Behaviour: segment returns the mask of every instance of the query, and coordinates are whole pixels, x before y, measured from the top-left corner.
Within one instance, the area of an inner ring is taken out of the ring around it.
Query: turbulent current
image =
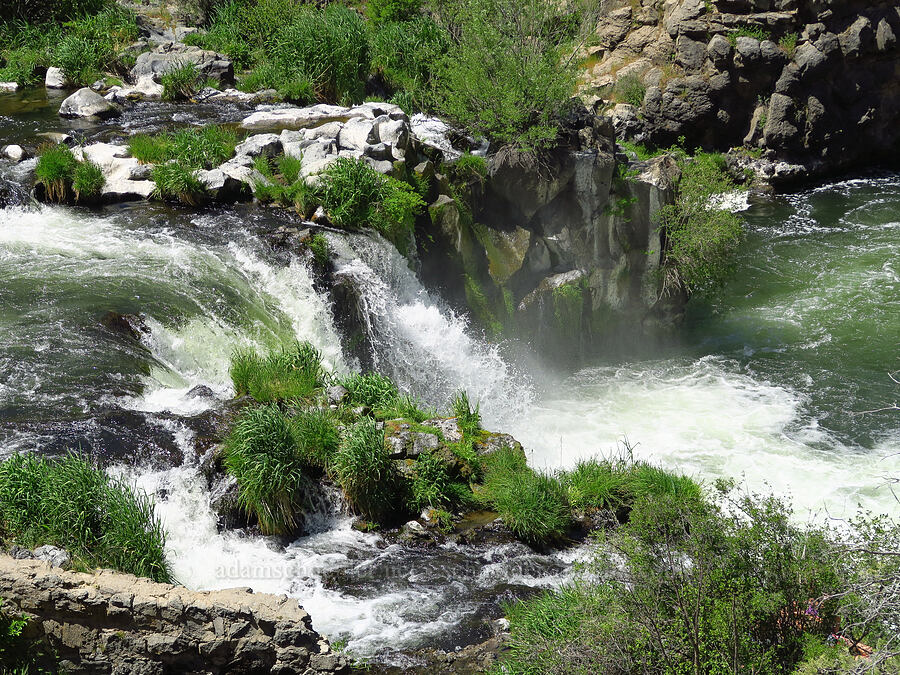
[[[355,368],[342,349],[326,297],[318,293],[303,260],[272,253],[257,235],[280,216],[250,207],[192,215],[143,204],[97,212],[47,207],[10,207],[0,212],[0,451],[59,452],[78,447],[104,457],[154,496],[169,533],[169,547],[177,578],[195,588],[246,586],[294,595],[311,612],[316,628],[361,657],[428,644],[449,648],[483,632],[483,617],[498,614],[499,602],[523,588],[561,583],[582,549],[541,556],[520,545],[459,547],[451,544],[417,552],[353,530],[335,495],[323,492],[316,532],[291,543],[218,532],[205,482],[197,469],[190,418],[231,395],[227,360],[236,346],[264,348],[298,337],[319,347],[329,367],[339,371]],[[377,365],[417,395],[440,407],[460,387],[481,400],[487,426],[511,432],[525,444],[533,465],[550,469],[570,466],[581,457],[616,452],[626,438],[636,454],[707,480],[722,476],[744,479],[751,488],[792,494],[800,514],[847,515],[858,503],[877,512],[900,512],[885,476],[900,475],[900,413],[884,410],[900,398],[900,388],[888,376],[900,368],[900,177],[890,176],[843,182],[754,205],[745,214],[751,230],[733,282],[713,299],[690,306],[687,323],[673,343],[629,360],[595,364],[576,373],[531,373],[504,358],[503,345],[491,345],[420,284],[401,256],[385,242],[361,236],[332,239],[339,271],[359,287]],[[119,314],[141,317],[124,330]],[[185,460],[174,470],[161,456]]]

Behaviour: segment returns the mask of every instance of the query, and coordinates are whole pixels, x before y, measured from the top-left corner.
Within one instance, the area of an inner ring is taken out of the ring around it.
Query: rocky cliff
[[[588,72],[581,94],[611,117],[620,135],[666,148],[683,136],[686,146],[723,150],[742,146],[754,165],[773,181],[796,179],[882,159],[894,160],[900,139],[900,64],[897,37],[900,32],[900,9],[894,1],[797,0],[604,0],[596,37],[586,56]]]
[[[26,636],[45,640],[58,656],[60,669],[68,673],[138,675],[248,673],[348,673],[346,658],[331,652],[329,644],[312,629],[310,617],[295,600],[239,589],[199,592],[107,570],[91,574],[64,571],[40,560],[18,560],[0,554],[0,595],[4,613],[24,614],[29,620]]]

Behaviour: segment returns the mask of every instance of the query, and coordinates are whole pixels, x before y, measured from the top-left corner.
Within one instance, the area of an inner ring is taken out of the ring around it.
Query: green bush
[[[72,181],[72,189],[74,193],[76,201],[92,201],[98,199],[102,189],[105,184],[106,180],[100,167],[89,161],[85,161],[79,163],[74,170]]]
[[[366,12],[370,19],[376,23],[406,21],[416,16],[420,13],[422,5],[422,0],[368,0],[366,7]]]
[[[614,86],[613,95],[620,101],[637,107],[641,107],[646,93],[646,87],[637,76],[631,75],[626,75],[618,80]]]
[[[383,524],[394,520],[404,501],[400,476],[385,446],[383,430],[378,429],[374,420],[369,418],[361,418],[346,433],[340,448],[334,457],[333,473],[355,511],[369,521]]]
[[[369,71],[368,40],[363,19],[357,12],[337,4],[330,4],[323,9],[284,0],[260,0],[248,3],[232,2],[224,4],[217,10],[208,34],[194,42],[230,55],[242,67],[251,67],[252,73],[240,85],[246,89],[273,88],[290,100],[306,101],[314,99],[324,102],[361,102],[364,95],[364,84]],[[260,45],[254,52],[249,45]]]
[[[160,82],[163,86],[162,99],[171,101],[180,100],[186,100],[192,98],[196,92],[199,80],[199,73],[195,64],[191,62],[185,62],[166,72],[160,76]]]
[[[561,541],[571,524],[571,514],[564,487],[556,478],[535,472],[529,468],[522,453],[509,448],[505,448],[488,456],[484,461],[484,482],[479,495],[482,499],[499,513],[503,521],[518,538],[531,545],[543,546]]]
[[[225,443],[224,466],[236,480],[239,488],[239,505],[245,512],[258,520],[262,533],[269,535],[287,535],[295,533],[298,527],[297,515],[301,510],[303,477],[309,462],[306,453],[299,450],[294,433],[305,423],[298,420],[296,428],[275,403],[245,410],[236,421]],[[310,444],[305,450],[314,451],[315,432],[308,432],[297,434]]]
[[[151,172],[151,177],[155,184],[153,196],[158,199],[179,201],[187,205],[196,206],[202,203],[207,195],[206,186],[198,176],[196,170],[175,160],[154,167]]]
[[[60,202],[65,201],[76,169],[79,163],[70,148],[62,144],[45,146],[40,152],[35,169],[35,176],[38,182],[44,186],[47,198],[51,201]]]
[[[727,174],[723,156],[715,154],[699,154],[693,158],[681,161],[681,177],[677,185],[675,203],[664,206],[659,212],[659,221],[666,238],[664,292],[677,289],[690,293],[713,288],[723,283],[733,269],[734,256],[745,235],[740,217],[711,203],[713,196],[736,190],[736,186]]]
[[[436,87],[440,93],[434,102],[437,111],[475,134],[488,137],[499,145],[511,145],[528,152],[552,146],[556,141],[560,119],[574,91],[576,80],[575,61],[567,56],[573,32],[557,28],[572,18],[578,23],[578,17],[564,17],[556,4],[531,0],[449,0],[442,6],[444,23],[452,26],[453,43],[437,68]]]
[[[15,455],[0,465],[0,531],[4,540],[32,548],[47,544],[58,546],[68,550],[78,565],[108,567],[163,582],[172,582],[172,576],[165,555],[165,534],[149,497],[122,480],[113,478],[84,459],[73,455],[57,459],[40,458],[33,455]]]
[[[319,200],[334,224],[340,227],[353,227],[372,226],[402,250],[413,230],[416,216],[424,211],[425,205],[420,195],[409,185],[401,181],[381,175],[363,160],[340,158],[325,170],[321,177],[317,192]]]
[[[511,632],[510,652],[500,667],[507,673],[679,672],[690,673],[761,672],[792,673],[803,661],[820,659],[823,639],[838,628],[837,614],[844,614],[847,624],[862,627],[842,603],[853,602],[858,588],[872,588],[870,561],[858,557],[848,570],[847,530],[837,535],[819,527],[794,525],[791,507],[782,500],[750,494],[727,498],[724,505],[665,495],[639,499],[628,524],[603,534],[587,580],[577,585],[548,593],[510,608]],[[854,634],[859,638],[867,632],[877,640],[880,622],[876,619]],[[810,613],[810,598],[816,599],[815,614]]]
[[[270,352],[264,357],[252,351],[238,350],[232,356],[230,373],[236,396],[250,395],[259,402],[266,402],[284,400],[302,400],[307,399],[323,386],[325,374],[321,362],[321,354],[308,342],[296,342],[292,347]]]

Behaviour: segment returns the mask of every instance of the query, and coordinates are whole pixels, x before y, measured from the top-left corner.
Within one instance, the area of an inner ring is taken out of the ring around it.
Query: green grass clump
[[[51,201],[60,202],[65,201],[76,169],[79,163],[69,147],[60,144],[46,146],[41,150],[35,169],[35,176],[38,182],[44,186],[47,198]]]
[[[633,75],[626,75],[618,80],[614,87],[613,93],[617,100],[638,107],[642,105],[646,91],[646,87],[639,78]]]
[[[291,429],[296,445],[308,464],[323,469],[329,469],[340,444],[340,436],[333,417],[328,410],[315,409],[301,412],[290,418]]]
[[[375,372],[363,373],[365,374],[354,373],[341,379],[340,384],[348,390],[350,406],[365,406],[371,409],[376,419],[407,419],[417,423],[435,417],[437,412],[433,409],[424,407],[420,402],[408,395],[401,393],[397,386],[390,378]]]
[[[486,177],[488,173],[488,167],[487,162],[484,157],[477,156],[467,152],[463,154],[451,168],[453,175],[457,180],[468,181],[483,181]]]
[[[299,450],[295,437],[295,428],[277,405],[271,404],[245,410],[239,417],[226,440],[224,464],[226,469],[237,481],[239,489],[239,505],[245,512],[258,520],[262,533],[269,535],[288,535],[296,532],[298,525],[297,516],[301,509],[302,483],[308,462],[305,453]],[[315,442],[315,432],[299,434],[311,443]]]
[[[137,134],[129,138],[128,147],[130,154],[141,163],[161,164],[171,160],[177,161],[187,167],[209,169],[219,165],[233,156],[238,140],[235,130],[219,125],[186,128],[154,135]]]
[[[473,409],[466,391],[460,391],[456,393],[452,402],[452,410],[453,414],[457,419],[460,429],[465,436],[474,436],[481,428],[480,403],[476,403]]]
[[[156,165],[151,172],[151,177],[156,185],[152,196],[159,199],[179,201],[187,205],[196,206],[202,203],[207,195],[206,186],[197,175],[196,170],[177,161]]]
[[[793,58],[796,51],[799,35],[795,32],[784,35],[780,38],[778,42],[779,47],[785,52],[789,58]]]
[[[734,48],[737,43],[737,39],[740,37],[749,37],[761,41],[768,40],[770,37],[770,33],[762,27],[756,26],[745,25],[729,33],[728,38]]]
[[[192,98],[197,91],[199,75],[196,65],[190,62],[180,64],[160,76],[160,82],[163,86],[162,99],[171,101],[180,100],[186,100]]]
[[[632,492],[628,473],[618,462],[599,461],[593,459],[579,462],[574,469],[561,473],[560,479],[567,491],[568,500],[572,506],[580,508],[592,507],[615,510],[630,501]]]
[[[4,540],[31,548],[47,544],[58,546],[69,551],[76,563],[90,567],[107,567],[164,582],[172,582],[171,570],[165,556],[165,533],[148,496],[121,479],[112,478],[85,459],[72,455],[56,459],[46,459],[31,455],[15,455],[0,465],[0,531]]]
[[[262,202],[269,202],[295,208],[299,214],[308,217],[312,215],[319,204],[316,188],[307,183],[301,174],[302,163],[300,159],[286,155],[282,155],[273,161],[267,157],[257,157],[254,161],[254,166],[266,180],[255,180],[253,189],[255,197]]]
[[[293,346],[270,352],[266,355],[260,355],[253,351],[239,350],[233,354],[230,372],[236,396],[250,395],[256,400],[262,403],[283,400],[306,400],[324,385],[325,374],[321,362],[321,354],[308,342],[296,342]]]
[[[410,503],[411,509],[417,512],[425,508],[441,509],[450,505],[453,499],[451,488],[452,481],[444,462],[439,458],[431,453],[421,453],[414,463],[414,476],[411,488]]]
[[[79,162],[73,173],[72,186],[76,201],[82,202],[83,201],[95,200],[99,197],[106,180],[100,167],[89,161]]]
[[[332,472],[354,510],[366,519],[381,524],[394,520],[398,509],[402,504],[402,483],[398,472],[385,446],[383,430],[377,428],[375,420],[361,417],[346,433],[340,448],[334,457]]]
[[[316,234],[311,237],[307,243],[307,247],[312,254],[315,262],[321,267],[326,266],[330,260],[331,252],[327,238],[321,234]]]
[[[556,478],[536,472],[529,468],[522,453],[509,448],[505,448],[484,458],[484,481],[479,493],[480,498],[498,512],[503,521],[518,538],[531,545],[543,546],[562,541],[572,521],[565,488]]]

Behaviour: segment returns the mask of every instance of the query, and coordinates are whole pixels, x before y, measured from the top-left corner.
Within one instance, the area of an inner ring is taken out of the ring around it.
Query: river
[[[484,618],[500,615],[500,602],[531,588],[563,583],[584,548],[539,555],[520,545],[462,547],[450,544],[431,550],[413,550],[352,529],[335,496],[324,495],[317,531],[291,544],[217,530],[205,481],[198,471],[190,418],[229,397],[228,358],[235,346],[263,348],[296,337],[317,344],[332,370],[350,370],[327,304],[301,258],[271,252],[257,234],[289,221],[287,215],[246,205],[195,213],[155,205],[131,204],[96,211],[55,207],[9,207],[0,212],[0,454],[28,450],[56,453],[78,448],[102,458],[154,496],[169,533],[169,548],[177,578],[193,588],[248,586],[297,596],[323,634],[347,641],[350,653],[367,657],[429,644],[448,648],[485,635]],[[441,407],[457,388],[481,400],[486,426],[511,432],[526,445],[532,465],[550,470],[573,465],[580,457],[620,452],[625,438],[636,454],[708,481],[731,476],[752,488],[793,496],[800,518],[842,517],[861,505],[878,513],[900,513],[885,477],[900,476],[900,411],[881,411],[900,400],[900,387],[888,377],[900,367],[900,176],[879,174],[756,202],[745,214],[750,233],[732,282],[706,301],[694,301],[676,338],[656,350],[562,374],[510,362],[502,345],[490,344],[421,285],[396,251],[383,240],[331,235],[339,271],[360,281],[378,365],[414,393]],[[103,321],[111,312],[143,317],[137,340]],[[210,388],[201,397],[190,391],[199,384]]]

